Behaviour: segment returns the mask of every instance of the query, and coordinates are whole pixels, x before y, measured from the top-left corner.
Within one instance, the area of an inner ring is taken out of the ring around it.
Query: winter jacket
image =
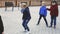
[[[52,16],[56,16],[57,18],[58,14],[58,5],[57,4],[55,5],[51,5],[50,9],[46,9],[50,11],[50,15]]]
[[[47,13],[46,6],[41,6],[39,13],[41,15],[47,16]]]
[[[0,32],[1,34],[4,30],[3,23],[0,15]]]
[[[29,8],[27,6],[26,8],[22,10],[23,16],[22,20],[23,19],[27,19],[31,18]]]

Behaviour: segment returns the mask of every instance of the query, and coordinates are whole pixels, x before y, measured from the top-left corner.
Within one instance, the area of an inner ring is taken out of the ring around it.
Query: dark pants
[[[54,22],[54,28],[56,25],[56,16],[51,16],[51,28],[53,24],[53,20]]]
[[[48,26],[48,24],[45,16],[44,15],[40,15],[37,25],[39,24],[42,17],[43,17],[46,23],[46,26]]]
[[[27,25],[30,20],[30,18],[26,19],[23,19],[23,23],[22,24],[25,30],[30,31],[28,26]]]

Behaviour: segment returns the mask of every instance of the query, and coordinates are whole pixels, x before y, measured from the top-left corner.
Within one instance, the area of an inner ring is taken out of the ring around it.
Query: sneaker
[[[49,26],[50,29],[52,26]]]
[[[40,24],[35,24],[38,25]]]
[[[47,27],[48,27],[48,26],[47,25]]]
[[[54,29],[56,29],[56,26],[54,26]]]
[[[27,32],[27,30],[26,30],[22,32]]]
[[[30,31],[26,31],[28,30],[24,31],[23,33],[30,34]]]
[[[27,30],[27,34],[30,34],[32,32],[28,31]]]

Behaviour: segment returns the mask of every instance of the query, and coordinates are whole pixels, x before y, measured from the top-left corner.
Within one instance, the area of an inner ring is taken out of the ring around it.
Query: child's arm
[[[52,9],[47,8],[47,10],[51,11],[50,10]]]
[[[0,15],[0,26],[1,32],[4,32],[4,28],[3,23]]]

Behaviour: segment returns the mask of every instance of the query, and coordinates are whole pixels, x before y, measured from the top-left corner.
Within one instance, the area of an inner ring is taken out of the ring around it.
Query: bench
[[[12,7],[12,12],[14,7],[14,6],[13,2],[5,2],[5,11],[7,11],[7,7]]]

